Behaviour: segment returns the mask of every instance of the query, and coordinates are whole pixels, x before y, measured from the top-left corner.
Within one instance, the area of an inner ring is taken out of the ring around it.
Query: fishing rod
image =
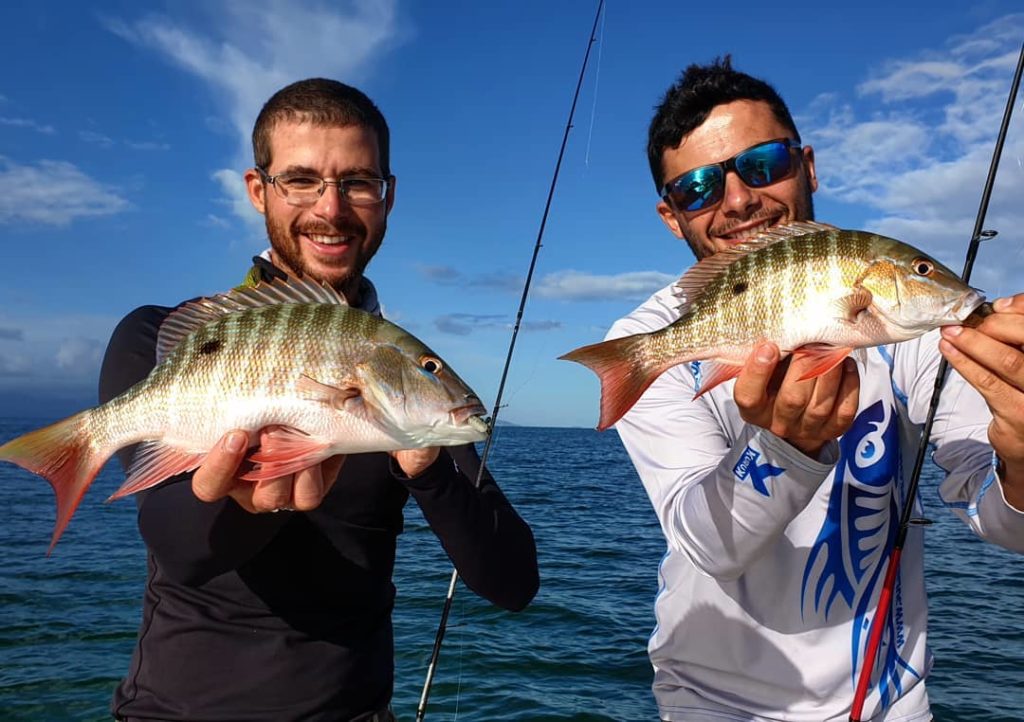
[[[544,232],[568,139],[591,51],[605,0],[599,0],[590,36],[584,56],[549,190],[521,297],[490,421],[488,434],[481,456],[479,468],[474,484],[479,488],[494,437],[494,431],[511,362],[542,242]],[[420,699],[417,709],[416,722],[422,722],[425,716],[427,703],[447,625],[459,575],[458,570],[453,568]]]
[[[905,497],[898,530],[889,559],[889,564],[875,615],[872,621],[862,667],[851,708],[850,722],[860,722],[873,668],[875,667],[885,623],[888,617],[901,556],[910,525],[929,522],[914,519],[912,515],[917,489],[938,404],[948,368],[948,362],[942,357],[938,370],[927,416],[911,477]],[[1024,44],[1022,44],[1017,66],[1012,82],[1000,129],[998,134],[973,233],[969,246],[961,278],[966,284],[969,280],[981,242],[996,236],[996,231],[982,230],[1004,143],[1024,68]]]

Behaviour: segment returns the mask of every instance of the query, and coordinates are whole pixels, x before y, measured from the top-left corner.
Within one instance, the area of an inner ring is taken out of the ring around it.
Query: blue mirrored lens
[[[750,149],[736,156],[734,164],[737,173],[747,186],[754,187],[761,187],[769,185],[782,179],[790,173],[791,167],[791,156],[788,146],[780,142],[770,142]]]
[[[719,165],[709,165],[692,170],[676,179],[670,186],[669,191],[672,201],[678,209],[691,212],[698,211],[715,204],[721,200],[723,193],[723,171]]]

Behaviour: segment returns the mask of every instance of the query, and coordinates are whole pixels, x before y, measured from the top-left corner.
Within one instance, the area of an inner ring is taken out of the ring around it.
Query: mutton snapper
[[[255,465],[242,478],[257,481],[294,473],[334,455],[461,444],[484,440],[487,434],[486,410],[474,392],[429,348],[398,326],[348,305],[337,291],[309,280],[291,278],[189,302],[170,314],[159,329],[155,366],[149,376],[106,403],[0,445],[0,457],[48,479],[56,494],[57,519],[49,550],[53,548],[95,476],[115,450],[143,441],[123,485],[111,496],[111,500],[149,488],[174,475],[196,469],[223,434],[233,429],[248,430],[252,446],[263,427],[275,427],[247,459]]]
[[[736,377],[755,346],[764,339],[776,343],[783,356],[811,357],[815,365],[801,378],[808,379],[828,372],[855,349],[912,339],[940,326],[962,323],[985,299],[945,266],[913,246],[879,235],[807,222],[776,227],[754,238],[703,259],[684,274],[676,284],[680,318],[664,328],[578,348],[560,357],[588,366],[601,380],[601,412],[597,429],[607,429],[626,413],[658,375],[679,363],[702,360],[701,386],[695,398],[721,383]]]

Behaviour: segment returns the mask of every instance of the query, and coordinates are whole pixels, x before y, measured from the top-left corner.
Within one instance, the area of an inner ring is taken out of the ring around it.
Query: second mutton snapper
[[[832,369],[855,349],[908,340],[940,326],[962,323],[985,299],[939,262],[910,245],[879,235],[807,222],[778,227],[702,260],[684,274],[676,284],[680,318],[664,328],[578,348],[559,358],[579,362],[594,371],[601,379],[601,410],[598,429],[607,429],[625,414],[659,375],[679,363],[702,360],[700,395],[738,375],[755,346],[764,339],[776,344],[783,355],[810,357],[816,362],[802,379],[814,378]]]
[[[409,333],[383,319],[348,306],[340,293],[312,281],[292,278],[187,303],[168,316],[160,328],[157,343],[157,364],[147,377],[108,402],[0,445],[0,457],[48,479],[57,497],[57,520],[50,546],[51,551],[89,485],[114,451],[143,441],[123,485],[111,500],[149,488],[172,476],[196,469],[220,438],[231,429],[247,430],[254,445],[263,427],[274,427],[248,458],[255,466],[242,477],[254,481],[278,477],[310,467],[333,455],[451,445],[482,441],[489,431],[480,399],[437,355]]]

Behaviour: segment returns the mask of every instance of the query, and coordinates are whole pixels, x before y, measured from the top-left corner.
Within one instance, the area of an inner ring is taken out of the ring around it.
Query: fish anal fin
[[[260,448],[247,458],[257,465],[238,478],[252,481],[262,481],[292,474],[315,465],[333,455],[331,444],[310,436],[294,427],[276,427],[262,435]]]
[[[710,360],[701,363],[701,370],[700,387],[693,397],[695,399],[708,392],[715,387],[738,376],[743,368],[742,364],[727,363],[719,360]]]
[[[839,347],[826,344],[808,344],[793,350],[794,359],[809,359],[813,365],[798,380],[807,380],[823,375],[842,362],[853,351],[853,347]]]
[[[125,481],[119,489],[106,500],[110,502],[154,486],[175,475],[191,471],[200,466],[208,452],[188,452],[171,447],[159,442],[147,442],[136,453]]]

